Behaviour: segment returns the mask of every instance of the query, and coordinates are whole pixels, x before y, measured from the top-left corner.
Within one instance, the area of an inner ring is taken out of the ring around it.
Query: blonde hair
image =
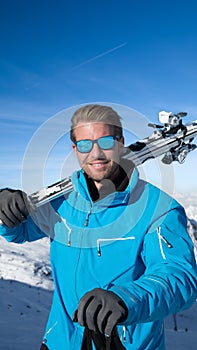
[[[118,136],[122,137],[122,129],[121,118],[116,111],[111,108],[112,107],[102,105],[94,104],[88,104],[76,110],[73,115],[71,119],[71,123],[70,136],[71,139],[74,143],[76,141],[75,134],[75,129],[79,123],[97,122],[101,122],[103,123],[111,126],[114,134],[114,136]]]

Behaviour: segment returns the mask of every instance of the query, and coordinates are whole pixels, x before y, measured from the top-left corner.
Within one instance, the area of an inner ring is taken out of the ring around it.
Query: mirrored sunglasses
[[[108,150],[113,148],[115,143],[115,140],[120,140],[120,136],[116,136],[108,135],[109,136],[104,136],[94,140],[87,139],[81,140],[74,142],[78,151],[81,153],[90,153],[95,143],[99,146],[99,148],[104,150]]]

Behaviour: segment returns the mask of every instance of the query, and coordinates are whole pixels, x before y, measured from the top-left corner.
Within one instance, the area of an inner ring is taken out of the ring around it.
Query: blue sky
[[[40,159],[46,157],[43,161],[46,167],[44,176],[46,185],[60,179],[63,167],[66,173],[66,162],[69,151],[67,145],[68,137],[64,140],[58,129],[56,146],[42,152],[49,135],[45,133],[40,142],[36,144],[38,150],[25,170],[23,160],[32,139],[38,141],[33,135],[39,135],[39,130],[62,111],[69,110],[65,115],[66,126],[65,131],[69,130],[69,119],[73,106],[93,102],[103,102],[123,105],[137,111],[153,122],[157,121],[158,111],[163,110],[177,112],[188,111],[188,122],[197,119],[197,30],[196,21],[197,1],[159,0],[123,1],[73,1],[47,0],[21,1],[9,0],[0,4],[0,126],[1,130],[0,145],[0,186],[22,187],[22,180],[24,176],[29,179],[29,192],[34,191],[40,184],[35,174]],[[185,165],[174,165],[172,180],[178,192],[197,191],[196,174],[197,151],[188,156]]]

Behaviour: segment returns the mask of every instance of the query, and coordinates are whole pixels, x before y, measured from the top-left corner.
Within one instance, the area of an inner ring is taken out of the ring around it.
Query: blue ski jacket
[[[119,337],[127,350],[165,350],[163,319],[167,316],[189,307],[194,302],[197,295],[197,272],[192,242],[187,232],[187,222],[184,210],[173,198],[147,182],[139,179],[138,172],[135,168],[132,175],[128,186],[125,191],[112,193],[100,200],[93,202],[88,191],[86,180],[82,170],[74,173],[72,179],[74,189],[69,195],[56,198],[52,202],[40,207],[33,217],[29,216],[27,221],[12,229],[2,226],[0,233],[9,241],[20,243],[37,240],[47,235],[51,238],[51,263],[54,281],[54,293],[52,305],[43,340],[50,350],[80,350],[84,328],[77,323],[73,323],[72,318],[74,312],[77,308],[80,298],[87,292],[97,287],[112,291],[121,297],[128,308],[128,317],[123,324],[118,325]]]

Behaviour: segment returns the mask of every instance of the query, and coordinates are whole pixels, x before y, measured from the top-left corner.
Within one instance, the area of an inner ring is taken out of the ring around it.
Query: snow
[[[49,260],[49,239],[45,238],[39,241],[20,245],[13,243],[8,243],[0,236],[0,336],[0,350],[38,350],[40,346],[44,332],[50,308],[53,292],[53,284]],[[197,322],[197,303],[195,302],[190,309],[184,311],[179,313],[175,316],[170,316],[165,320],[166,350],[187,350],[196,350],[197,346],[197,334],[196,330]],[[188,229],[194,241],[197,250],[197,196],[184,197],[179,195],[177,199],[185,206],[188,217]],[[177,329],[175,331],[175,321]]]
[[[165,330],[166,346],[166,350],[197,350],[197,334],[196,330],[197,320],[197,301],[192,306],[192,307],[184,311],[177,314],[176,316],[177,330],[174,330],[174,323],[173,316],[169,316],[165,321]]]
[[[42,339],[42,335],[44,334],[44,330],[50,307],[52,295],[52,291],[39,287],[35,287],[28,284],[12,280],[2,280],[0,282],[0,308],[1,312],[0,327],[0,349],[5,350],[33,350],[39,349]]]
[[[39,349],[44,331],[50,308],[53,292],[53,283],[51,275],[51,271],[49,261],[49,239],[45,238],[39,241],[31,243],[26,243],[21,245],[13,243],[8,243],[0,236],[0,327],[0,350],[35,350]]]

